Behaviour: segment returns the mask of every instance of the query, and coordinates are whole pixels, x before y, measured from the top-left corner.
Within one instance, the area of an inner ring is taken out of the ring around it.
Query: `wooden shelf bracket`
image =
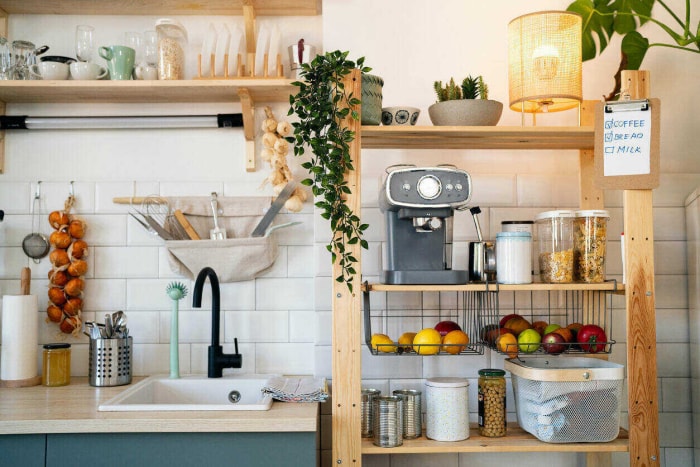
[[[246,171],[253,172],[256,170],[255,147],[255,109],[253,100],[248,89],[246,88],[239,88],[238,93],[241,103],[241,110],[243,118],[244,132],[246,143],[245,151],[246,159]]]

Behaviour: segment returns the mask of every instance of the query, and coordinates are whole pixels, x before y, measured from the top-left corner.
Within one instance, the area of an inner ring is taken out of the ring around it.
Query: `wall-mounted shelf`
[[[372,149],[387,149],[391,148],[402,149],[509,149],[592,149],[594,145],[594,130],[592,126],[572,127],[514,127],[508,126],[464,127],[442,126],[361,126],[361,143],[363,148]]]
[[[296,89],[288,79],[240,78],[242,79],[212,80],[113,81],[108,80],[82,81],[67,80],[63,81],[0,81],[0,101],[7,103],[167,103],[214,102],[228,102],[240,100],[239,94],[241,89],[247,89],[254,102],[287,102],[291,93]]]
[[[594,291],[606,291],[617,292],[624,294],[625,286],[615,281],[607,281],[599,284],[576,283],[560,284],[541,283],[521,284],[491,284],[475,283],[455,285],[396,285],[376,283],[368,283],[362,285],[362,291],[389,292],[415,292],[484,291],[567,291],[571,290]]]
[[[0,8],[8,14],[70,14],[95,15],[243,15],[243,6],[248,4],[254,7],[257,15],[274,16],[309,16],[320,15],[322,10],[322,0],[202,0],[194,2],[187,0],[124,0],[106,1],[84,0],[0,0]]]

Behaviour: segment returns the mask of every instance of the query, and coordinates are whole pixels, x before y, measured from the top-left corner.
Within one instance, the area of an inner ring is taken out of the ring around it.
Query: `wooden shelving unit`
[[[638,466],[659,465],[658,400],[656,382],[655,314],[653,268],[653,236],[651,190],[624,190],[625,209],[624,220],[626,243],[625,255],[626,285],[611,283],[593,285],[575,284],[562,285],[540,284],[500,286],[502,290],[522,291],[543,290],[604,290],[625,295],[627,320],[627,356],[629,431],[622,430],[617,439],[606,443],[579,443],[563,444],[545,443],[511,425],[507,437],[493,439],[474,436],[462,442],[449,443],[433,441],[423,437],[416,440],[404,440],[403,446],[395,448],[382,448],[373,445],[370,439],[362,439],[360,426],[361,380],[362,290],[377,291],[453,291],[484,290],[484,285],[401,286],[378,284],[362,284],[359,276],[354,278],[353,289],[359,291],[351,294],[343,283],[333,282],[333,344],[332,348],[333,380],[333,448],[332,463],[340,465],[360,465],[363,454],[474,452],[585,452],[587,466],[610,466],[612,452],[630,452],[630,465]],[[355,170],[347,175],[346,180],[352,192],[347,201],[352,210],[358,213],[361,194],[361,148],[438,149],[579,149],[580,209],[604,209],[603,191],[593,185],[593,155],[594,139],[592,101],[584,102],[581,127],[540,127],[536,128],[506,127],[361,127],[352,121],[347,122],[349,129],[356,132],[357,137],[351,146],[351,154]],[[648,97],[648,76],[622,75],[632,90],[633,98]],[[345,79],[344,85],[356,95],[361,94],[361,79],[357,71]],[[361,271],[361,251],[357,245],[345,245],[360,262],[355,268]],[[339,266],[334,265],[333,278],[340,274]]]
[[[608,291],[618,293],[624,293],[625,288],[623,284],[613,281],[600,284],[555,284],[543,283],[521,284],[479,284],[475,283],[455,285],[395,285],[376,283],[363,284],[362,291],[401,292],[430,292],[453,291],[520,291],[524,292],[531,291],[566,291],[570,290],[593,291]]]

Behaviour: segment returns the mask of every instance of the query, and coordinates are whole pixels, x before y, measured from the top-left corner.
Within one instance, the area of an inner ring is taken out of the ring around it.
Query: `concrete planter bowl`
[[[482,99],[461,99],[439,102],[432,105],[428,109],[430,118],[433,124],[437,126],[493,126],[497,124],[500,119],[504,105],[498,101]]]

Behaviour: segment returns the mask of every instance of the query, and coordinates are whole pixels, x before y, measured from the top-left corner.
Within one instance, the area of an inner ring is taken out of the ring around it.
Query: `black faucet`
[[[222,347],[219,342],[220,322],[220,291],[218,278],[214,270],[209,267],[205,267],[199,273],[196,279],[193,292],[193,308],[201,308],[202,291],[205,280],[209,277],[212,293],[212,325],[211,344],[208,349],[208,378],[215,378],[222,377],[222,370],[225,368],[241,368],[242,364],[242,356],[238,352],[238,347],[237,338],[234,338],[235,354],[224,354]]]

